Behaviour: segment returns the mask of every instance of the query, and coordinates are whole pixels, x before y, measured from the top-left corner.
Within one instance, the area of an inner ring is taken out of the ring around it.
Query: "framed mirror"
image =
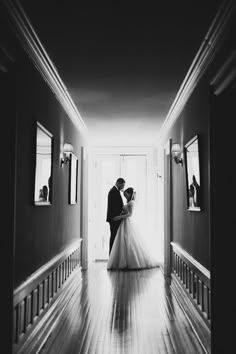
[[[52,142],[53,138],[52,134],[45,129],[38,121],[36,127],[36,153],[35,176],[34,201],[34,204],[38,206],[44,206],[52,204]]]
[[[78,175],[78,159],[72,152],[71,154],[70,167],[69,186],[69,204],[76,204],[77,202],[77,193]]]
[[[200,171],[199,148],[199,135],[195,135],[185,146],[184,152],[185,154],[186,181],[187,191],[187,206],[188,210],[195,211],[200,211],[202,206],[201,205],[201,190]]]

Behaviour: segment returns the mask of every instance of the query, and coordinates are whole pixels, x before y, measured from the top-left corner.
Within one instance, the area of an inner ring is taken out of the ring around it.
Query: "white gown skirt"
[[[107,269],[141,269],[157,267],[159,265],[158,262],[151,253],[141,236],[139,231],[135,223],[131,217],[122,220],[117,232],[110,255],[107,265]]]

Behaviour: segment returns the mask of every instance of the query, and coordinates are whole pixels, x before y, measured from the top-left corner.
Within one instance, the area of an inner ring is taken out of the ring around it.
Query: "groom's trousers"
[[[120,220],[116,221],[109,222],[110,226],[110,234],[109,251],[109,256],[116,236],[117,231],[121,222]]]

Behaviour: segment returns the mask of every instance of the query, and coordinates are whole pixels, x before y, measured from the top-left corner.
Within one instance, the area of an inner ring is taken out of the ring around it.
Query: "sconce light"
[[[172,156],[176,163],[177,164],[181,164],[182,167],[183,164],[183,160],[181,156],[181,152],[180,145],[178,143],[174,143],[173,145],[172,143]]]
[[[63,164],[67,164],[66,165],[70,162],[71,158],[71,154],[73,151],[73,146],[69,143],[65,143],[63,147],[63,152],[62,150],[63,157],[61,159],[61,167]]]

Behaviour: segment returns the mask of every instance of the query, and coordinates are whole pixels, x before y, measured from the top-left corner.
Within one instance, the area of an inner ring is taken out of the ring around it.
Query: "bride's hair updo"
[[[127,201],[134,200],[135,199],[135,195],[136,193],[134,189],[135,188],[130,187],[128,188],[124,191],[124,195],[126,193],[130,194],[129,200]]]

